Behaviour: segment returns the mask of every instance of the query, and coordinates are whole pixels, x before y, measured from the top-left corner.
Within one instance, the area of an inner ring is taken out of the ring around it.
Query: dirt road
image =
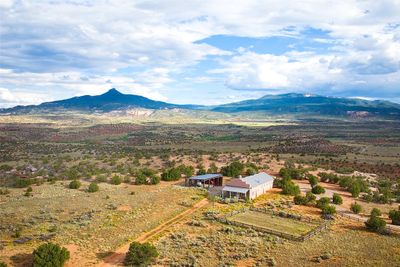
[[[155,236],[163,232],[172,225],[183,220],[200,208],[204,207],[209,203],[207,199],[203,199],[192,207],[188,209],[169,220],[165,222],[153,229],[149,231],[144,233],[135,240],[136,241],[142,243],[146,242]],[[104,259],[97,267],[102,267],[117,266],[122,265],[125,255],[129,248],[129,243],[128,243],[118,249],[112,254]]]

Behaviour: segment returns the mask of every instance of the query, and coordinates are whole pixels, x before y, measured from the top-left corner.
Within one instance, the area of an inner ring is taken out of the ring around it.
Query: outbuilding
[[[269,175],[264,172],[242,178],[233,179],[224,186],[222,190],[222,197],[236,197],[240,199],[254,199],[259,196],[263,194],[269,190],[273,188],[274,177]]]
[[[215,186],[222,186],[223,180],[223,176],[220,174],[206,174],[202,175],[199,175],[190,177],[186,179],[186,185],[189,186],[196,186],[207,187],[207,188]]]

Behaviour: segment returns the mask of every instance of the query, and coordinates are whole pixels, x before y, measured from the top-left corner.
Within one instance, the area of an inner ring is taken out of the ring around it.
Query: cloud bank
[[[395,99],[400,97],[400,1],[289,1],[284,4],[280,1],[217,1],[160,1],[90,0],[80,1],[74,0],[56,1],[0,0],[0,88],[0,107],[21,104],[28,104],[77,95],[102,93],[113,86],[127,93],[135,93],[159,100],[169,100],[173,102],[194,102],[180,94],[178,88],[186,87],[199,103],[210,103],[214,98],[227,103],[231,98],[240,99],[249,94],[260,95],[268,93],[297,92],[309,92],[329,95]],[[271,40],[289,40],[286,44],[274,43]],[[238,38],[248,38],[245,47]]]

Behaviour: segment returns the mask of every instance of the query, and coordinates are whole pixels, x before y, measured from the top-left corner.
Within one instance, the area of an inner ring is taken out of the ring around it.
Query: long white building
[[[263,172],[242,178],[233,179],[224,186],[222,190],[222,197],[236,197],[240,199],[254,199],[259,196],[263,194],[269,190],[273,188],[273,182],[275,178]]]

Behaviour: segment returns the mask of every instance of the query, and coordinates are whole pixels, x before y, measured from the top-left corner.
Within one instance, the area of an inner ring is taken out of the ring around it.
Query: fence
[[[311,223],[315,223],[318,222],[314,220],[314,219],[300,215],[297,215],[288,213],[281,211],[276,211],[266,208],[258,208],[252,207],[248,210],[269,214],[272,215],[286,218],[291,219],[307,222]]]
[[[360,215],[351,214],[350,212],[350,214],[343,211],[341,211],[337,214],[343,217],[349,218],[349,219],[361,222],[366,222],[367,219],[359,216]],[[390,225],[386,225],[386,229],[390,231],[390,232],[394,232],[400,234],[400,226]]]
[[[223,217],[219,217],[215,219],[220,222],[225,224],[248,228],[252,229],[256,231],[274,235],[290,240],[294,241],[298,241],[302,242],[309,239],[322,231],[327,229],[330,225],[330,221],[325,221],[320,225],[307,233],[301,236],[296,236],[291,234],[285,233],[271,229],[261,227],[239,222],[228,220],[228,218],[240,213],[250,210],[258,212],[280,216],[279,212],[272,211],[267,209],[253,208],[241,208],[243,209],[233,211],[228,213]],[[285,218],[294,220],[294,219],[306,221],[306,222],[317,223],[309,218],[300,216],[298,218],[283,217]]]

